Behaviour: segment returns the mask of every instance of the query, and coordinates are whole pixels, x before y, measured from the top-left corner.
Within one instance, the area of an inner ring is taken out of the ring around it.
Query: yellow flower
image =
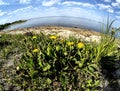
[[[36,36],[31,37],[34,39],[35,39],[38,37]]]
[[[51,38],[49,39],[56,39],[58,37],[53,35],[49,37]]]
[[[85,47],[84,43],[81,42],[77,44],[77,47],[80,49]]]
[[[33,52],[36,53],[40,50],[37,49],[34,49]]]
[[[74,45],[74,42],[67,42],[67,45],[70,46]]]

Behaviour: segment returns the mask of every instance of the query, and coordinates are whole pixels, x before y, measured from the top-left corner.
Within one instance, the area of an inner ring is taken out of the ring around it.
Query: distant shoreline
[[[4,31],[3,30],[8,28],[13,25],[22,23],[28,21],[26,20],[17,20],[19,21],[15,21],[10,23],[1,24],[0,27],[0,31]]]

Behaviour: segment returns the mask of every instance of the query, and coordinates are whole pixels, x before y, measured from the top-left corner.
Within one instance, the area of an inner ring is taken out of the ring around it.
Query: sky
[[[109,16],[111,20],[116,19],[115,23],[114,24],[115,27],[120,27],[120,0],[0,0],[0,24],[2,24],[15,21],[17,20],[21,20],[34,18],[38,17],[55,16],[67,16],[78,17],[93,20],[100,22],[105,22],[108,17]]]

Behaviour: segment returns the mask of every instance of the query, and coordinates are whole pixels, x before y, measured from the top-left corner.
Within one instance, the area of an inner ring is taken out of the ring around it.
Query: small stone
[[[21,69],[17,66],[16,69],[19,70]]]
[[[25,35],[28,36],[33,36],[33,33],[31,32],[26,32]]]

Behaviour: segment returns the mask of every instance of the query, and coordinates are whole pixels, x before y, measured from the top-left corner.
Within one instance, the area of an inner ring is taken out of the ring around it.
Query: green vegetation
[[[17,35],[3,34],[0,39],[0,57],[5,60],[10,58],[12,55],[12,60],[14,60],[14,66],[10,68],[5,68],[5,72],[4,76],[7,82],[13,86],[19,87],[19,89],[24,89],[24,91],[52,91],[56,90],[61,91],[99,91],[103,82],[101,71],[101,64],[100,66],[101,61],[104,61],[106,57],[110,59],[111,61],[120,60],[120,55],[115,38],[114,34],[116,33],[113,30],[111,34],[110,27],[112,26],[108,26],[107,30],[108,28],[107,34],[105,33],[101,35],[102,39],[101,39],[100,43],[89,43],[85,41],[81,41],[81,39],[77,39],[73,37],[71,37],[67,39],[59,36],[53,35],[45,35],[41,33],[41,34],[36,35],[34,34],[29,36],[27,35],[20,35],[22,34]],[[13,70],[8,75],[7,70]]]
[[[12,25],[25,22],[28,20],[19,20],[11,23],[7,23],[0,25],[0,30],[6,29],[7,28]]]

